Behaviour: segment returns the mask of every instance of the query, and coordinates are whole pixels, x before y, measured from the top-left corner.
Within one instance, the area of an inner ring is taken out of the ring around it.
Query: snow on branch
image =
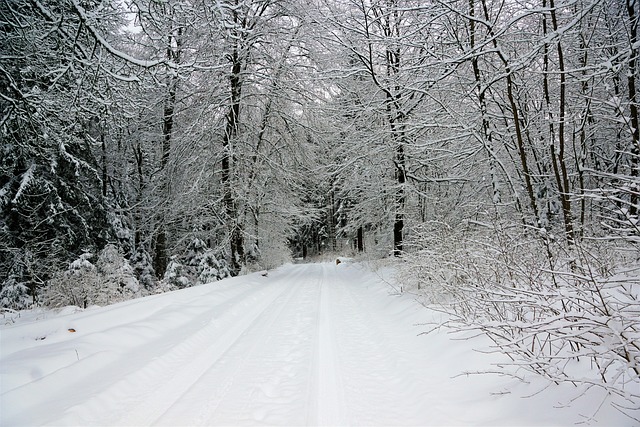
[[[91,23],[91,20],[86,11],[78,2],[77,0],[72,0],[73,5],[82,22],[98,43],[113,55],[131,64],[144,68],[152,68],[160,65],[165,64],[171,67],[175,67],[175,65],[163,59],[151,61],[147,60],[142,60],[134,57],[113,47],[99,32]]]
[[[504,353],[512,361],[504,365],[511,372],[520,373],[527,371],[539,375],[556,384],[567,383],[579,386],[578,396],[591,388],[599,388],[609,394],[613,405],[631,417],[629,409],[640,402],[640,308],[639,267],[636,262],[637,250],[625,261],[623,252],[605,242],[584,241],[568,250],[541,238],[533,239],[524,235],[516,236],[501,223],[483,224],[471,234],[460,227],[425,227],[418,229],[413,243],[414,253],[405,255],[404,289],[415,287],[435,307],[451,315],[446,324],[457,331],[485,335],[493,341],[492,351]]]
[[[33,178],[36,165],[32,164],[27,171],[23,174],[20,185],[17,192],[12,200],[12,204],[16,204],[22,195],[25,190],[29,185]]]

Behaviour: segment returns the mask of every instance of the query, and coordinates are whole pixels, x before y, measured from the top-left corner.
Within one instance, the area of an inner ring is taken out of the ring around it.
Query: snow
[[[27,171],[23,174],[20,185],[16,193],[11,202],[11,203],[15,205],[22,195],[33,179],[34,173],[36,166],[35,164],[31,164]]]
[[[468,373],[498,370],[496,364],[506,361],[500,355],[485,352],[491,345],[481,337],[453,335],[443,327],[425,335],[442,316],[420,305],[410,295],[400,294],[381,277],[363,265],[346,261],[339,263],[288,265],[264,275],[258,273],[80,312],[70,308],[54,316],[28,315],[0,329],[0,425],[141,425],[571,425],[581,422],[598,425],[630,425],[634,422],[611,407],[593,389],[577,400],[572,400],[583,392],[573,387],[549,385],[536,378],[518,379],[512,376],[492,374],[472,375]]]

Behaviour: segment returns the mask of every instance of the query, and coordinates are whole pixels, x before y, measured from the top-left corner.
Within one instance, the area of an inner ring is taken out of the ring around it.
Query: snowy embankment
[[[493,375],[464,375],[468,372],[493,371],[501,356],[475,351],[490,346],[482,337],[460,339],[442,329],[423,335],[440,316],[422,307],[407,295],[399,295],[375,274],[359,264],[328,264],[286,265],[265,277],[256,274],[39,321],[23,321],[0,328],[0,425],[459,425],[570,425],[581,421],[604,425],[630,425],[631,420],[604,403],[594,394],[572,402],[577,390],[564,385],[545,388],[537,379],[525,383],[512,377]]]

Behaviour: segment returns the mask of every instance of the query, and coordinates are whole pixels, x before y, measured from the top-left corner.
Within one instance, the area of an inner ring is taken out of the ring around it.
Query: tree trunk
[[[166,234],[164,230],[164,226],[165,225],[161,224],[157,232],[153,243],[154,245],[154,250],[153,267],[156,275],[159,279],[163,278],[166,271],[168,256]]]
[[[170,156],[172,142],[177,89],[178,85],[178,75],[176,70],[169,70],[169,74],[167,78],[168,91],[164,102],[162,128],[162,146],[161,169],[164,173],[162,179],[160,199],[162,204],[169,199],[170,191],[168,172],[166,169]],[[157,278],[163,278],[168,262],[168,257],[166,221],[164,208],[160,207],[158,225],[154,241],[155,243],[153,264]],[[176,35],[172,34],[168,35],[166,54],[168,60],[176,63],[180,63],[182,43],[182,28],[178,28]]]
[[[473,52],[476,46],[475,39],[476,34],[475,21],[475,7],[474,0],[469,0],[469,17],[470,47],[473,55],[471,60],[476,86],[476,91],[481,113],[481,135],[483,146],[487,152],[491,177],[492,193],[492,199],[494,206],[499,205],[502,201],[499,185],[498,175],[496,163],[496,157],[491,134],[489,120],[487,116],[487,105],[485,97],[485,92],[482,86],[481,74],[478,62],[478,56]]]
[[[232,175],[232,169],[235,165],[234,141],[237,136],[242,86],[242,62],[239,51],[239,42],[236,38],[231,57],[232,63],[232,69],[229,79],[230,83],[231,101],[226,119],[226,126],[223,138],[223,150],[221,178],[224,194],[223,199],[228,221],[232,268],[234,274],[238,274],[244,263],[244,231],[240,221],[237,203],[234,197],[231,179]],[[236,10],[234,12],[234,23],[239,23]]]
[[[327,206],[327,225],[329,245],[329,249],[335,252],[337,249],[336,222],[335,201],[335,182],[332,182],[331,187],[329,194]]]
[[[631,47],[631,53],[629,57],[627,79],[628,83],[630,119],[631,123],[632,142],[631,151],[631,169],[630,174],[634,183],[637,179],[640,173],[640,124],[635,81],[636,69],[636,64],[638,52],[637,45],[637,34],[638,18],[636,14],[636,8],[637,0],[626,0],[627,11],[629,19],[630,28],[629,37],[629,43]],[[638,194],[640,188],[632,188],[630,192],[630,199],[629,214],[634,216],[638,214]]]
[[[587,138],[587,129],[593,125],[594,121],[591,109],[592,95],[588,92],[592,91],[589,82],[590,81],[587,73],[588,59],[588,41],[582,34],[580,40],[580,48],[583,52],[581,59],[582,72],[581,73],[581,93],[585,103],[579,128],[574,133],[574,155],[578,176],[580,207],[578,239],[583,239],[586,225],[587,204],[586,189],[586,177],[585,171],[589,150],[587,144],[587,140],[592,138]],[[576,141],[575,133],[578,133],[580,147],[576,147]]]
[[[540,227],[540,219],[537,204],[536,196],[534,190],[529,167],[523,132],[521,128],[519,109],[518,108],[513,91],[514,85],[512,71],[508,61],[502,53],[499,47],[493,28],[489,27],[489,33],[497,54],[503,64],[506,76],[507,96],[512,116],[519,157],[525,183],[525,187],[529,198],[531,210],[534,216],[534,223],[536,227]],[[486,2],[486,0],[482,0],[483,11],[486,22],[492,22]]]
[[[406,180],[405,167],[405,161],[404,148],[402,144],[398,144],[396,147],[395,160],[395,176],[398,187],[395,194],[395,216],[393,230],[393,252],[394,256],[401,256],[403,249],[404,210],[405,204],[405,184]]]
[[[552,163],[563,214],[565,232],[566,240],[569,245],[573,244],[575,239],[573,227],[572,209],[571,207],[569,182],[565,156],[566,149],[565,136],[566,119],[565,115],[566,101],[566,78],[563,51],[561,43],[559,39],[556,43],[560,82],[559,107],[558,146],[556,151],[555,142],[555,136],[553,132],[553,124],[550,119],[551,133],[551,143],[550,147]],[[554,32],[558,31],[557,20],[555,10],[554,0],[549,1],[552,26]],[[548,108],[550,108],[549,91],[547,80],[548,72],[545,72],[545,93],[547,100]],[[545,71],[548,71],[548,57],[545,44]],[[546,18],[542,23],[546,33]],[[547,6],[545,1],[543,0],[543,7]],[[549,110],[549,114],[551,118],[551,111]]]
[[[406,199],[405,189],[406,177],[406,160],[404,148],[405,140],[404,115],[400,98],[402,89],[398,80],[401,66],[401,49],[397,47],[387,47],[386,55],[387,61],[387,76],[393,84],[393,92],[387,90],[387,111],[391,134],[391,139],[395,148],[394,158],[396,187],[395,196],[395,215],[393,229],[393,256],[401,256],[403,249],[403,234],[405,215],[404,211]],[[393,21],[387,16],[385,32],[388,37],[399,38],[400,29],[395,1],[393,3]]]

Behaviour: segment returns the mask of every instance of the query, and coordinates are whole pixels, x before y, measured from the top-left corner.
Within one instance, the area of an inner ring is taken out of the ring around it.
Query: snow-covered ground
[[[499,425],[571,425],[582,422],[603,425],[634,425],[632,421],[611,407],[596,392],[572,402],[580,391],[567,385],[547,387],[535,377],[526,382],[498,374],[466,375],[470,372],[496,371],[495,364],[504,361],[499,355],[480,352],[490,345],[481,337],[452,336],[444,328],[423,335],[440,316],[420,305],[408,295],[399,295],[376,274],[362,265],[328,263],[284,266],[266,276],[255,274],[109,306],[37,320],[24,319],[0,328],[0,426],[37,425]]]

